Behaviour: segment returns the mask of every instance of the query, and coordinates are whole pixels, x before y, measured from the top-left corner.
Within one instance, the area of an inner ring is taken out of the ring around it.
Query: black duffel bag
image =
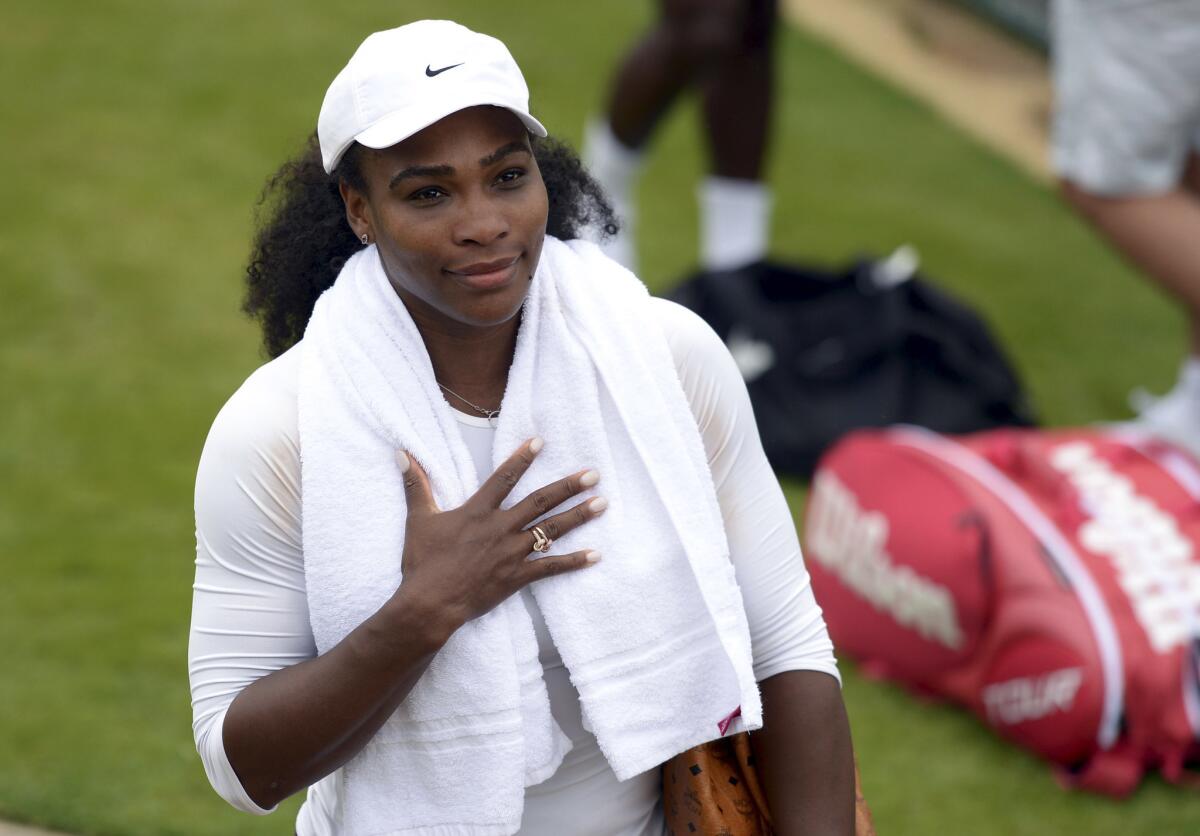
[[[668,296],[700,314],[726,342],[746,380],[767,456],[778,471],[809,477],[820,454],[847,430],[906,422],[946,433],[961,433],[1003,426],[1029,426],[1035,422],[1016,375],[978,314],[915,274],[915,256],[905,248],[884,262],[863,260],[841,273],[761,262],[736,271],[700,273],[679,284]]]

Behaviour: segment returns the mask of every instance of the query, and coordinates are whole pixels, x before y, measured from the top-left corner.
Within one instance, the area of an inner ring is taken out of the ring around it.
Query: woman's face
[[[368,190],[364,196],[343,184],[348,217],[356,234],[366,233],[376,242],[387,276],[419,324],[432,325],[451,333],[509,322],[519,312],[540,255],[547,221],[548,197],[523,124],[507,109],[478,106],[455,112],[391,148],[363,153],[359,159]]]

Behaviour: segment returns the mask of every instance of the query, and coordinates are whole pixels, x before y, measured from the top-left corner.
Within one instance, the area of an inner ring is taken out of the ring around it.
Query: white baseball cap
[[[529,113],[529,91],[521,72],[504,43],[450,21],[424,20],[369,35],[329,86],[318,118],[318,134],[325,172],[331,173],[353,141],[374,149],[388,148],[458,110],[479,105],[492,105],[509,109],[536,137],[548,134],[542,124]]]

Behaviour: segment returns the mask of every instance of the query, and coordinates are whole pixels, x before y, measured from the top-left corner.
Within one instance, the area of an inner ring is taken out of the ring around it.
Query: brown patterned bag
[[[677,755],[663,765],[663,804],[668,833],[673,836],[770,836],[774,834],[764,791],[759,779],[748,734],[742,733],[706,743]],[[856,836],[876,836],[870,813],[863,795],[856,764],[855,769],[856,799],[855,824]]]

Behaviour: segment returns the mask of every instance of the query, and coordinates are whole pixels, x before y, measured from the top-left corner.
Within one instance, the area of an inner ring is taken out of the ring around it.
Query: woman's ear
[[[344,180],[339,180],[339,191],[345,207],[347,221],[355,236],[365,241],[370,241],[375,239],[369,218],[369,206],[366,196],[359,190],[350,185]]]

